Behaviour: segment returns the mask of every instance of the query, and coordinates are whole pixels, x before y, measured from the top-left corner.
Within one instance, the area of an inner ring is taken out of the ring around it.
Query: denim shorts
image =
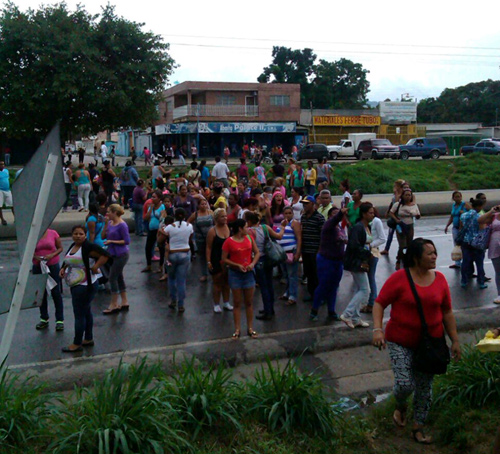
[[[245,273],[231,269],[229,269],[229,285],[231,289],[246,289],[255,287],[255,277],[253,271],[245,272]]]

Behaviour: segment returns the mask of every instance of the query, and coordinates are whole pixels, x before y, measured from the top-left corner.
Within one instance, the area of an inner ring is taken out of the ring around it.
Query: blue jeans
[[[393,229],[389,228],[388,236],[387,239],[386,244],[384,248],[385,251],[389,251],[393,240],[395,229]]]
[[[61,280],[59,276],[60,268],[59,263],[49,266],[50,275],[58,284],[51,290],[51,295],[54,302],[55,308],[55,313],[56,321],[64,321],[63,308],[63,302],[61,290],[62,285]],[[45,289],[40,308],[40,318],[43,320],[49,320],[48,303],[48,295]],[[42,274],[40,265],[33,265],[33,274]]]
[[[142,214],[144,204],[135,204],[134,202],[133,207],[134,216],[135,224],[135,234],[138,235],[142,235],[144,232],[144,222]]]
[[[189,252],[177,252],[169,254],[169,261],[172,265],[168,267],[168,282],[171,299],[177,302],[178,307],[183,307],[186,294],[186,281],[191,259],[191,253]]]
[[[454,245],[456,245],[456,239],[458,235],[459,231],[459,229],[455,227],[452,227],[452,234]],[[461,260],[457,261],[455,261],[455,265],[460,266],[461,266]]]
[[[287,281],[286,289],[284,293],[284,296],[293,301],[297,301],[298,297],[298,285],[299,279],[298,275],[299,261],[294,261],[296,262],[288,263],[286,262],[281,264],[281,269],[284,277]]]
[[[328,306],[328,312],[331,314],[335,313],[336,302],[339,286],[343,273],[343,264],[342,260],[333,260],[326,258],[320,254],[317,254],[317,271],[319,283],[314,293],[314,297],[312,309],[317,311],[322,303],[326,302]]]
[[[473,273],[473,264],[475,263],[477,271],[477,280],[480,285],[485,284],[485,278],[484,263],[485,251],[473,248],[471,246],[464,244],[462,246],[462,250],[461,279],[461,285],[467,285],[469,279]]]
[[[88,341],[93,340],[93,318],[91,310],[91,303],[95,296],[98,284],[96,283],[90,285],[90,287],[82,285],[77,285],[71,288],[72,301],[75,323],[75,336],[73,342],[76,345],[81,345],[83,337]]]
[[[261,257],[255,268],[255,275],[256,281],[259,286],[261,293],[263,304],[263,308],[266,314],[274,314],[274,299],[273,276],[273,267],[265,266],[264,261],[265,257]]]
[[[343,314],[346,318],[351,319],[355,325],[360,319],[360,311],[361,305],[368,301],[370,291],[369,286],[368,273],[364,272],[354,272],[350,271],[353,277],[354,283],[357,288],[357,290],[353,297],[349,303]]]
[[[378,265],[379,258],[372,256],[369,263],[370,268],[368,273],[368,277],[370,290],[370,294],[368,302],[368,306],[373,307],[376,298],[378,294],[377,289],[376,277],[375,277],[377,265]]]

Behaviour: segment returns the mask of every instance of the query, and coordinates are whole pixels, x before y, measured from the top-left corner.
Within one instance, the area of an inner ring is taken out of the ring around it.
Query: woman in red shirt
[[[395,379],[393,391],[396,401],[396,409],[393,416],[395,424],[401,427],[406,426],[406,400],[414,392],[414,423],[412,434],[416,442],[427,444],[431,443],[431,438],[425,435],[424,426],[431,404],[432,383],[434,375],[414,370],[413,365],[414,354],[421,340],[422,325],[417,306],[405,270],[398,270],[387,280],[376,300],[373,310],[373,344],[380,349],[388,346]],[[449,286],[443,274],[435,271],[437,255],[436,247],[431,240],[417,238],[410,243],[406,256],[406,265],[409,269],[422,304],[423,311],[430,335],[434,337],[441,337],[445,330],[452,341],[451,352],[456,361],[460,358],[460,349],[455,320],[452,310]],[[384,309],[391,305],[390,317],[384,333],[383,326]]]
[[[229,267],[229,285],[233,294],[233,314],[235,326],[235,331],[232,337],[237,340],[240,336],[241,330],[241,314],[240,310],[241,304],[244,301],[247,320],[247,332],[250,337],[257,338],[257,333],[252,329],[253,321],[253,307],[252,307],[255,284],[254,268],[260,257],[259,251],[256,244],[249,235],[247,229],[246,221],[242,219],[237,219],[233,224],[233,235],[225,241],[222,247],[222,262]]]

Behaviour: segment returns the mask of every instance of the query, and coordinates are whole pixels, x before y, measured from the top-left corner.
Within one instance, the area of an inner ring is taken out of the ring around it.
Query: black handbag
[[[387,221],[387,225],[389,229],[396,229],[397,225],[397,221],[392,218],[389,213],[389,217]],[[401,202],[399,202],[398,207],[395,213],[393,213],[397,216],[398,215],[401,204]]]
[[[416,371],[437,375],[445,374],[450,360],[450,352],[444,335],[440,337],[434,337],[429,334],[428,328],[423,311],[422,304],[417,292],[409,269],[405,268],[410,285],[413,294],[416,302],[422,325],[422,337],[419,345],[416,350],[413,361],[413,366]]]

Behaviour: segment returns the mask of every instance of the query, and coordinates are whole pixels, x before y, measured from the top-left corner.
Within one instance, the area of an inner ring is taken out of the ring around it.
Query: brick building
[[[252,141],[269,149],[276,145],[282,145],[285,151],[303,140],[306,131],[297,131],[297,125],[300,120],[300,85],[294,84],[231,83],[225,82],[184,82],[170,88],[163,93],[165,101],[159,104],[160,121],[155,127],[155,148],[161,149],[164,145],[189,148],[192,143],[199,143],[198,148],[202,157],[220,155],[227,144],[234,152],[233,156],[240,153],[244,144],[248,144]]]

